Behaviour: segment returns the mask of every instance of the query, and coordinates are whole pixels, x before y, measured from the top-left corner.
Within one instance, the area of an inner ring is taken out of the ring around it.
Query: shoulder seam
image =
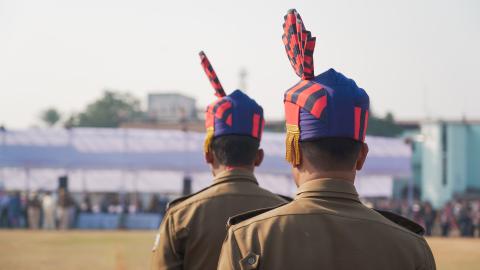
[[[289,202],[285,202],[285,203],[274,206],[261,208],[252,210],[242,213],[235,215],[231,217],[227,220],[227,227],[229,227],[237,224],[248,219],[253,218],[257,216],[287,204]]]
[[[372,208],[371,210],[372,210],[378,213],[391,222],[405,229],[418,235],[423,236],[424,232],[424,228],[423,227],[412,220],[392,212],[376,209]],[[393,219],[395,218],[396,220]]]
[[[203,198],[196,200],[184,205],[177,204],[176,206],[172,206],[172,208],[168,209],[167,212],[175,213],[175,212],[190,206],[191,205],[195,203],[201,202],[209,199],[229,196],[240,197],[260,197],[273,200],[279,199],[279,200],[283,199],[280,197],[275,195],[270,197],[268,196],[257,195],[241,194],[237,194],[233,193],[231,194],[227,194],[215,195]],[[276,196],[277,198],[273,197]],[[278,202],[281,203],[283,202]]]
[[[195,192],[191,194],[179,197],[171,201],[167,206],[167,211],[170,206],[171,203],[172,204],[171,207],[173,208],[175,204],[178,204],[186,200],[212,188],[219,185],[230,183],[228,182],[216,182],[218,183],[213,183],[206,187]],[[258,182],[257,185],[258,187]]]
[[[408,230],[399,228],[390,224],[374,220],[367,219],[361,218],[355,218],[347,216],[322,212],[320,213],[299,213],[285,214],[266,217],[258,220],[251,220],[250,222],[246,222],[246,224],[239,223],[234,225],[233,224],[231,228],[235,233],[235,231],[253,224],[273,218],[278,217],[288,216],[299,215],[314,215],[319,214],[347,218],[347,219],[360,220],[367,221],[379,224],[381,224],[389,226],[389,227],[402,232],[407,233],[417,238],[418,239],[423,239],[423,237],[416,234]]]
[[[197,195],[202,193],[203,192],[208,190],[211,188],[220,184],[222,184],[222,182],[220,183],[214,183],[198,191],[191,194],[179,197],[171,201],[167,206],[167,210],[169,210],[170,206],[170,203],[173,203],[173,205],[171,205],[171,208],[175,208],[174,207],[176,203],[177,205],[184,201]]]

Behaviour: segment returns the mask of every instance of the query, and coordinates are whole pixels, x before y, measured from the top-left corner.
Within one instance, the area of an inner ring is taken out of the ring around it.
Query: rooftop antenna
[[[461,115],[461,122],[463,123],[467,123],[468,119],[467,121],[467,111],[468,101],[467,99],[468,95],[463,95],[463,101]]]
[[[246,93],[247,92],[247,88],[246,79],[248,75],[246,68],[241,68],[239,72],[239,89],[240,89]]]
[[[422,83],[423,87],[422,85],[423,101],[423,109],[425,117],[425,118],[427,121],[431,120],[430,109],[429,111],[428,102],[428,89],[425,83],[423,81]]]

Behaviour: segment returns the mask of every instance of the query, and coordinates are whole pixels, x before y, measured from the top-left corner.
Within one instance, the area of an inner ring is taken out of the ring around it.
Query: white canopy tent
[[[176,131],[131,129],[77,128],[72,130],[54,129],[37,129],[5,131],[0,132],[0,180],[7,189],[26,190],[51,190],[57,188],[57,178],[62,175],[69,175],[69,186],[72,191],[124,191],[180,193],[182,189],[182,181],[185,175],[189,175],[192,179],[193,190],[197,190],[206,186],[212,181],[208,166],[204,163],[202,150],[204,134],[200,133]],[[370,148],[370,154],[364,169],[359,176],[357,187],[362,196],[390,196],[394,178],[411,176],[410,166],[411,150],[401,139],[374,137],[366,137]],[[290,166],[284,159],[284,134],[266,132],[263,136],[262,147],[266,154],[264,162],[256,172],[261,185],[275,192],[287,195],[294,195],[295,187],[290,177]]]

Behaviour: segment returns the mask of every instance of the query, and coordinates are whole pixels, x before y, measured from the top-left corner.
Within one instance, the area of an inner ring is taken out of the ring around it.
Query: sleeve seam
[[[169,232],[169,236],[170,235],[168,240],[169,240],[171,250],[175,257],[179,260],[181,260],[181,258],[179,256],[174,244],[174,239],[172,238],[176,238],[176,233],[172,215],[169,215],[168,220],[169,218],[169,222],[167,222]]]
[[[232,247],[237,249],[235,250],[240,254],[238,255],[242,256],[242,254],[239,247],[238,248],[238,244],[236,240],[235,234],[232,230]],[[232,257],[232,261],[231,259],[232,269],[236,269],[234,260],[233,261],[234,256],[233,255]],[[233,252],[232,252],[232,255],[235,253]]]

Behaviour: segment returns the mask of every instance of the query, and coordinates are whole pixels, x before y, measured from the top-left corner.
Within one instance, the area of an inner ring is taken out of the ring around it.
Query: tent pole
[[[85,174],[85,170],[84,169],[80,169],[82,170],[79,172],[81,172],[82,186],[82,193],[85,194],[87,193],[86,180]]]
[[[2,135],[1,144],[0,150],[1,156],[6,156],[6,154],[4,154],[6,151],[6,131],[5,127],[1,126],[0,127],[0,131]],[[1,165],[1,175],[0,182],[6,181],[5,180],[5,175],[6,175],[5,171],[5,167],[2,163]]]
[[[27,167],[24,168],[24,169],[26,180],[27,192],[29,193],[31,192],[31,188],[30,173],[30,169]]]

